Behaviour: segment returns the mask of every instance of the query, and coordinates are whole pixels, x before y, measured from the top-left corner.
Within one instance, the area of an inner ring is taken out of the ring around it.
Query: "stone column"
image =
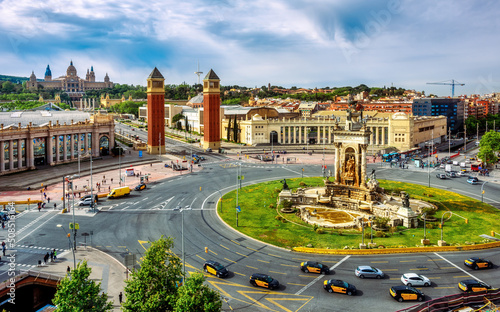
[[[83,133],[84,138],[83,143],[84,153],[88,153],[88,140],[87,133]],[[81,133],[80,135],[82,135]]]
[[[59,139],[60,139],[59,135],[56,135],[55,137],[55,141],[56,157],[56,161],[54,162],[59,163],[60,159],[60,150],[59,145],[60,147]]]
[[[67,161],[67,134],[64,134],[63,139],[63,161]]]
[[[4,172],[5,170],[5,162],[4,145],[4,141],[0,141],[0,172]]]
[[[74,145],[75,147],[75,142],[74,137],[75,139],[75,134],[73,133],[72,132],[70,141],[71,147],[70,145],[70,150],[71,156],[70,154],[70,159],[73,160],[75,159],[74,154],[75,154]]]
[[[96,157],[100,156],[99,137],[100,138],[99,134],[97,131],[97,129],[93,129],[92,136],[91,141],[92,139],[92,154],[95,158]]]
[[[334,143],[335,155],[335,166],[334,170],[335,174],[335,183],[340,183],[341,179],[340,178],[340,150],[341,144],[339,143]]]
[[[33,138],[29,135],[26,141],[26,160],[27,158],[26,166],[30,169],[35,169],[34,162],[34,147]]]
[[[367,188],[366,187],[366,154],[367,146],[366,144],[362,144],[360,145],[361,151],[361,184],[360,182],[361,187]]]
[[[13,149],[14,151],[13,144],[14,140],[10,140],[9,143],[9,170],[11,170],[11,172],[14,168],[14,156]]]
[[[375,127],[375,145],[379,145],[379,127]]]
[[[113,143],[114,145],[115,139],[114,131],[113,126],[110,130],[110,141],[109,145],[111,149],[112,148],[114,147]]]
[[[53,163],[53,148],[52,135],[49,131],[49,134],[46,138],[45,136],[46,149],[47,155],[46,156],[47,164],[52,165]]]
[[[22,152],[22,143],[23,139],[18,139],[17,142],[18,160],[18,169],[23,167],[22,164],[23,157]],[[26,148],[25,150],[25,154],[27,157]],[[27,164],[27,158],[26,160],[26,166]]]

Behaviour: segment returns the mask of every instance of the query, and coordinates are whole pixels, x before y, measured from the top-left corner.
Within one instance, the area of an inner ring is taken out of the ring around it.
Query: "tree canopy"
[[[479,151],[477,155],[480,160],[484,163],[489,164],[497,162],[498,158],[496,153],[500,151],[500,133],[492,130],[483,135],[480,142],[480,147]]]
[[[206,285],[204,285],[205,277],[202,273],[197,272],[197,273],[192,274],[183,286],[178,289],[179,296],[176,302],[174,312],[197,311],[214,312],[221,311],[222,305],[222,301],[219,293],[213,290]]]
[[[113,309],[112,302],[107,301],[108,297],[106,293],[100,294],[101,282],[97,283],[89,277],[92,269],[87,266],[87,262],[85,261],[78,263],[77,267],[61,281],[57,288],[57,291],[52,301],[57,307],[57,311],[66,312],[91,312],[110,311]]]

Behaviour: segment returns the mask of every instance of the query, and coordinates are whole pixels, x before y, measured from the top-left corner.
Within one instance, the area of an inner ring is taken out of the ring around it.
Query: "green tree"
[[[230,140],[231,130],[231,116],[229,116],[228,124],[227,129],[227,138],[228,142]]]
[[[189,126],[188,118],[186,115],[184,119],[185,127],[186,132],[189,132],[190,131]]]
[[[146,311],[172,311],[175,306],[177,299],[177,282],[182,278],[182,265],[179,257],[172,252],[174,244],[172,238],[166,238],[162,236],[157,241],[153,242],[145,254],[140,269],[133,272],[128,280],[126,280],[125,295],[126,299],[123,304],[123,311],[130,311],[139,312]]]
[[[488,164],[496,163],[498,160],[498,159],[493,150],[490,146],[482,146],[484,147],[480,147],[480,149],[477,155],[477,156],[483,163]]]
[[[4,81],[2,85],[2,90],[0,90],[4,93],[10,93],[14,91],[15,87],[13,83],[9,81]]]
[[[100,288],[101,282],[97,283],[89,278],[92,269],[87,266],[87,262],[85,260],[79,263],[75,269],[61,281],[57,288],[57,291],[52,301],[57,307],[57,311],[65,312],[66,311],[76,312],[91,311],[110,311],[113,309],[112,302],[107,302],[108,296],[104,293],[100,294]]]
[[[500,132],[496,132],[492,130],[490,130],[490,131],[483,135],[480,142],[480,149],[484,147],[490,147],[493,151],[494,152],[500,151]]]
[[[175,123],[180,120],[184,117],[181,113],[174,115],[172,119],[172,123]]]
[[[203,284],[205,280],[203,273],[196,272],[187,279],[185,285],[179,288],[178,294],[178,298],[175,305],[174,312],[195,311],[214,312],[221,311],[222,305],[221,295],[216,291]]]
[[[240,141],[238,139],[238,132],[239,130],[236,117],[235,118],[233,124],[233,138],[234,142],[238,143],[236,142]]]

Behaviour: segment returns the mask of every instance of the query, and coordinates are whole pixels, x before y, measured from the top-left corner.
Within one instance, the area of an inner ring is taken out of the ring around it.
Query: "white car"
[[[414,273],[406,273],[401,276],[401,281],[402,281],[404,285],[411,286],[424,286],[426,287],[431,285],[431,281],[426,277],[425,276]]]
[[[92,198],[88,197],[89,198],[85,198],[81,200],[76,204],[79,206],[90,206],[92,202]]]

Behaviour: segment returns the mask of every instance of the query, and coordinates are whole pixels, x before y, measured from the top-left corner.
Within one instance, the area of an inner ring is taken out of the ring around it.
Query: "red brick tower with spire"
[[[165,153],[165,128],[164,97],[165,93],[164,88],[164,78],[157,68],[155,67],[147,79],[147,106],[148,128],[148,139],[147,152],[150,154],[156,154]]]
[[[220,148],[220,129],[221,125],[220,120],[220,80],[216,73],[211,69],[205,77],[203,81],[203,109],[204,137],[203,146],[205,149],[210,148],[215,150]]]

